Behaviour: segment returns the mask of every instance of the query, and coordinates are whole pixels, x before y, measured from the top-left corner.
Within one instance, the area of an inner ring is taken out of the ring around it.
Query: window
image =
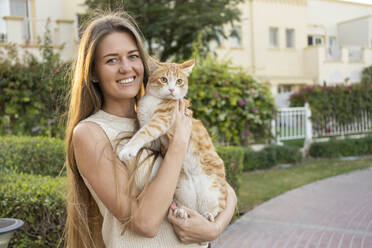
[[[29,10],[29,5],[28,0],[10,0],[10,12],[11,16],[17,16],[22,17],[24,18],[23,23],[23,36],[26,43],[29,43],[31,38],[31,30],[29,21],[28,16],[29,18],[29,13],[28,8]]]
[[[279,85],[278,88],[278,93],[287,93],[292,92],[292,85],[291,85],[281,84],[283,85]]]
[[[324,38],[321,36],[313,35],[309,35],[308,38],[308,46],[313,46],[320,45],[324,44]]]
[[[278,28],[276,27],[270,27],[269,32],[269,44],[271,48],[278,48],[279,46],[278,32]]]
[[[241,27],[233,27],[232,29],[230,38],[231,42],[231,47],[241,47]]]
[[[294,48],[295,46],[295,36],[294,31],[295,33],[294,29],[286,29],[286,47],[289,48]]]

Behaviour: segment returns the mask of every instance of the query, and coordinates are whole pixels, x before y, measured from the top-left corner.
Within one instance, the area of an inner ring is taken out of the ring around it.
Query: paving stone
[[[236,247],[243,248],[341,248],[372,248],[372,168],[338,176],[309,184],[281,195],[257,207],[244,215],[233,224],[228,227],[212,245],[213,248],[232,248]]]

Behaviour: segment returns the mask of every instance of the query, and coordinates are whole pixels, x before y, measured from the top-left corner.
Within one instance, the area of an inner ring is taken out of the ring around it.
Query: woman
[[[127,137],[133,134],[138,128],[135,109],[136,100],[143,95],[148,76],[146,61],[147,55],[143,47],[140,35],[130,17],[117,14],[112,14],[94,19],[83,33],[74,67],[66,134],[68,192],[67,205],[66,244],[68,248],[83,247],[89,248],[97,247],[206,247],[200,243],[215,239],[228,224],[232,217],[236,203],[236,195],[228,184],[227,207],[216,219],[213,224],[193,210],[187,209],[190,218],[186,220],[179,219],[173,216],[172,212],[175,207],[172,201],[191,130],[191,119],[184,114],[184,103],[180,100],[175,123],[169,134],[170,144],[164,158],[154,156],[149,150],[142,150],[135,161],[119,161],[116,153]],[[151,169],[158,172],[152,174],[152,181],[148,180]]]

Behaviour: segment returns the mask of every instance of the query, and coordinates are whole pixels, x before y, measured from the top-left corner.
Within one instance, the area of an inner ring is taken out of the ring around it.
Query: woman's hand
[[[190,117],[185,112],[185,103],[183,99],[179,99],[177,103],[175,114],[175,120],[173,126],[171,127],[167,133],[170,143],[185,144],[187,145],[189,141],[191,133],[192,127],[192,121]]]
[[[201,243],[207,241],[211,241],[216,239],[230,222],[234,213],[237,203],[237,198],[234,189],[226,182],[227,197],[226,202],[226,208],[215,218],[215,222],[211,222],[202,216],[196,211],[182,206],[182,207],[187,213],[189,217],[188,219],[177,218],[173,213],[174,209],[178,207],[173,202],[168,213],[168,220],[173,226],[173,228],[181,242],[186,243]]]
[[[172,206],[169,210],[168,215],[168,220],[173,226],[174,230],[181,242],[186,244],[195,243],[200,243],[213,240],[217,238],[221,231],[221,229],[217,223],[211,222],[194,210],[181,206],[186,211],[188,215],[187,219],[180,218],[173,215],[173,211]]]

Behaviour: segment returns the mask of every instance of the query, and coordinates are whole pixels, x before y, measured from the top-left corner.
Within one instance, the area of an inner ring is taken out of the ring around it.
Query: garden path
[[[266,202],[243,215],[240,219],[228,227],[212,245],[213,248],[321,248],[372,248],[372,167],[316,182],[307,185],[288,192]]]

